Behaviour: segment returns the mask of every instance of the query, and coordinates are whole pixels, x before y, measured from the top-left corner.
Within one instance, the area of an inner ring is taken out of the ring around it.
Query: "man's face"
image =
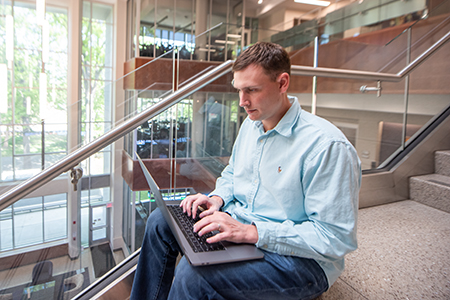
[[[280,75],[275,82],[265,73],[262,67],[255,65],[251,65],[240,71],[236,71],[234,74],[234,86],[239,92],[240,100],[239,105],[245,109],[250,119],[254,121],[258,120],[263,122],[265,130],[269,130],[276,126],[276,125],[286,111],[286,102],[283,97],[282,93],[285,91],[280,83]]]

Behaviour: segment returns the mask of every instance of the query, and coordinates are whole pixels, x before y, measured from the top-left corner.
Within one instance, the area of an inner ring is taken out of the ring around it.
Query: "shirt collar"
[[[273,129],[265,133],[269,133],[275,131],[282,135],[288,138],[292,133],[292,129],[296,122],[300,114],[301,107],[298,101],[297,97],[292,96],[288,96],[291,106],[287,112]],[[255,121],[255,125],[261,130],[263,130],[262,121]]]

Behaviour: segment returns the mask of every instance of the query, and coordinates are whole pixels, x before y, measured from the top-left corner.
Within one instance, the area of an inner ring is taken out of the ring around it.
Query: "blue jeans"
[[[150,299],[254,299],[314,299],[327,290],[328,284],[325,274],[319,265],[314,260],[290,256],[284,256],[264,251],[265,257],[259,260],[195,267],[190,265],[183,256],[175,270],[176,259],[181,250],[158,208],[149,217],[138,263],[131,294],[131,300]]]

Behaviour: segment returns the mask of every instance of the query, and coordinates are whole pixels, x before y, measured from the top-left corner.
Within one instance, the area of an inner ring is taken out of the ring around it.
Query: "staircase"
[[[413,177],[410,178],[410,199],[438,209],[450,213],[450,150],[444,151],[435,151],[435,173],[431,174]]]

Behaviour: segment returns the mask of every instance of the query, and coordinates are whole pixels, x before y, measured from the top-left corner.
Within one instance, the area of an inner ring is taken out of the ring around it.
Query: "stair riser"
[[[450,213],[450,188],[444,185],[440,185],[426,181],[415,178],[410,178],[410,199],[411,199],[424,204]]]
[[[435,155],[435,173],[447,176],[450,176],[450,151],[437,151]]]

